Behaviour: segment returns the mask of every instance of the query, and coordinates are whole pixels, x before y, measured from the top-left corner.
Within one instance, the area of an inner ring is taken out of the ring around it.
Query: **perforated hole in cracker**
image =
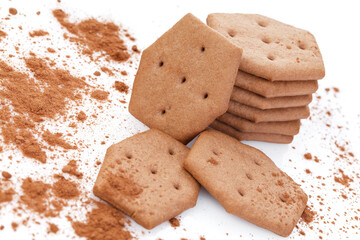
[[[235,33],[233,30],[229,30],[228,33],[229,36],[231,37],[235,37],[236,34]]]
[[[249,173],[246,173],[246,177],[250,180],[253,180],[252,174],[251,176]]]
[[[274,61],[275,59],[276,58],[272,55],[268,55],[267,57],[270,61]]]
[[[264,37],[260,40],[263,42],[267,44],[268,44],[272,41],[267,37]]]
[[[127,159],[132,159],[132,155],[129,153],[127,153],[126,156]]]
[[[161,67],[165,64],[163,63],[165,62],[161,61],[160,60],[159,67]]]
[[[205,93],[204,95],[204,99],[207,99],[209,95],[207,94],[209,93]]]
[[[171,149],[169,149],[169,153],[170,155],[174,155],[176,153]]]
[[[187,81],[186,77],[183,77],[181,81],[181,83],[185,83]]]
[[[238,192],[240,196],[244,196],[245,195],[243,191],[244,190],[238,189]]]
[[[204,52],[205,51],[205,47],[203,45],[201,48],[201,52]]]
[[[258,22],[257,22],[259,26],[264,27],[268,27],[266,26],[269,24],[264,21],[259,20]]]
[[[217,150],[213,150],[213,154],[218,155],[219,155],[218,151]]]
[[[180,189],[180,185],[179,184],[175,184],[173,185],[176,190],[179,190]]]

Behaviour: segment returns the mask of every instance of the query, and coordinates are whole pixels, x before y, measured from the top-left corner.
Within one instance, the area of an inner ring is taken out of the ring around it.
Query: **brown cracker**
[[[241,141],[261,141],[265,142],[276,143],[287,144],[292,142],[293,138],[293,136],[289,135],[276,134],[270,133],[261,133],[243,132],[236,129],[228,125],[227,124],[217,120],[216,120],[209,126],[212,128],[222,132],[235,138]]]
[[[306,206],[307,200],[307,196],[300,187],[285,173],[278,168],[271,159],[267,157],[264,153],[250,146],[243,144],[231,137],[217,131],[209,130],[202,133],[194,144],[184,162],[184,166],[199,182],[213,196],[217,199],[227,212],[231,213],[259,226],[267,229],[281,236],[288,236],[293,230]]]
[[[289,121],[301,119],[305,119],[310,116],[309,106],[284,108],[268,109],[263,110],[256,108],[244,105],[234,101],[230,101],[229,106],[228,112],[232,114],[252,121],[256,123],[262,122],[283,121]]]
[[[163,222],[173,218],[187,209],[195,206],[200,188],[199,185],[182,166],[184,160],[189,150],[186,146],[159,130],[152,129],[147,131],[126,139],[119,143],[113,145],[107,150],[105,158],[94,187],[94,194],[100,198],[108,202],[132,218],[139,224],[148,229],[151,229]]]
[[[265,109],[284,108],[292,107],[305,106],[311,103],[312,99],[312,95],[291,96],[267,98],[254,93],[249,91],[235,86],[231,96],[231,100],[242,104],[261,109]]]
[[[314,80],[313,81],[309,80],[303,81],[280,81],[272,82],[262,78],[244,72],[239,70],[236,78],[235,85],[236,86],[247,90],[268,98],[274,97],[293,96],[306,95],[311,94],[316,92],[318,88],[318,81]]]
[[[289,81],[306,80],[317,80],[323,78],[325,74],[323,60],[314,36],[309,32],[280,22],[264,16],[255,14],[237,14],[216,13],[208,15],[207,22],[208,25],[218,31],[243,49],[243,57],[239,68],[243,71],[272,81],[283,80]]]
[[[242,51],[220,34],[207,26],[191,14],[187,14],[153,44],[144,51],[140,63],[139,69],[136,75],[129,108],[130,113],[149,127],[161,130],[185,144],[207,127],[217,117],[226,112],[240,61]]]
[[[300,127],[300,120],[289,121],[275,122],[267,122],[255,123],[245,119],[236,116],[229,113],[225,113],[217,119],[220,121],[227,124],[232,127],[239,131],[243,132],[258,133],[268,133],[277,134],[290,135],[294,135],[298,134]]]

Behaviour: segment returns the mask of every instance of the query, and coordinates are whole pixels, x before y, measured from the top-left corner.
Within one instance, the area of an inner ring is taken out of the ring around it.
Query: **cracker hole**
[[[235,36],[235,32],[231,30],[227,32],[229,33],[228,34],[230,37],[234,37]]]
[[[260,40],[263,40],[261,41],[267,44],[269,44],[271,42],[269,38],[265,37],[264,37]]]
[[[250,180],[253,180],[253,178],[250,174],[246,173],[246,177]]]
[[[262,21],[259,21],[257,22],[259,26],[264,27],[266,27],[268,24],[266,22]]]
[[[238,192],[240,195],[241,196],[243,197],[244,196],[244,192],[243,191],[239,189]]]
[[[175,154],[173,150],[171,149],[169,149],[169,153],[170,155],[174,155]]]
[[[201,52],[204,52],[205,51],[205,47],[201,47]]]
[[[162,60],[159,64],[159,67],[161,67],[165,64],[164,63]]]
[[[157,170],[155,169],[151,169],[151,173],[154,174],[158,173],[157,172]]]
[[[185,78],[187,77],[183,77],[181,81],[181,83],[185,83],[187,79]]]
[[[260,162],[258,160],[254,160],[254,163],[259,166],[261,166]]]
[[[179,190],[180,189],[180,185],[179,184],[175,184],[173,185],[176,190]]]
[[[163,115],[166,114],[166,110],[165,109],[161,111],[162,116]]]
[[[275,59],[276,58],[272,55],[268,55],[267,57],[270,61],[274,61]]]
[[[128,159],[132,159],[132,155],[128,153],[127,155],[126,153],[126,158]]]
[[[217,150],[213,150],[213,154],[218,155],[219,155],[218,151]]]
[[[207,94],[209,93],[205,93],[203,97],[205,99],[207,99],[209,95]]]
[[[285,203],[286,202],[286,198],[285,200],[282,196],[278,197],[280,198],[281,202]]]
[[[303,43],[299,42],[298,45],[298,47],[302,50],[306,50],[306,45]]]

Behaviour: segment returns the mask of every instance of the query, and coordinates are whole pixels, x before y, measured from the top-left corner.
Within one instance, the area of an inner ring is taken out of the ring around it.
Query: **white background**
[[[128,29],[134,36],[140,49],[146,48],[185,14],[191,12],[205,22],[208,13],[219,12],[258,13],[310,31],[315,35],[324,59],[326,70],[326,77],[319,82],[319,94],[323,97],[317,102],[318,109],[313,109],[312,120],[304,120],[300,133],[291,145],[283,145],[254,142],[246,142],[262,150],[284,171],[297,181],[309,195],[323,197],[325,206],[321,206],[315,198],[310,198],[309,202],[315,211],[324,210],[319,214],[326,219],[337,218],[336,225],[325,224],[321,221],[315,221],[312,225],[314,230],[303,224],[298,224],[307,236],[300,236],[296,228],[289,239],[318,239],[320,235],[325,239],[360,239],[358,227],[345,232],[338,229],[342,226],[360,225],[352,223],[351,217],[360,213],[351,212],[351,208],[360,208],[360,194],[359,179],[355,177],[351,186],[358,195],[352,195],[342,185],[334,183],[333,178],[340,167],[350,176],[354,177],[360,170],[358,161],[351,165],[335,160],[337,155],[334,140],[341,142],[348,141],[350,150],[354,152],[356,159],[360,154],[360,119],[359,97],[360,81],[359,75],[360,61],[360,33],[359,29],[360,17],[357,1],[200,1],[126,1],[106,0],[96,1],[84,0],[40,1],[10,1],[0,0],[1,19],[7,16],[9,7],[16,7],[20,13],[10,21],[1,21],[0,27],[7,30],[10,39],[0,44],[0,48],[10,47],[13,41],[21,39],[21,34],[11,33],[9,27],[21,24],[26,31],[41,29],[49,30],[56,44],[66,44],[61,37],[63,30],[56,35],[59,27],[51,15],[51,9],[61,8],[70,14],[72,20],[84,19],[90,17],[114,21]],[[187,211],[181,215],[181,226],[175,230],[166,222],[150,232],[133,223],[131,228],[140,239],[198,239],[201,235],[209,239],[283,239],[270,232],[259,228],[225,212],[221,206],[202,188],[196,207]],[[104,112],[100,111],[98,119],[89,121],[74,136],[89,147],[77,155],[83,161],[88,161],[90,166],[102,157],[107,147],[147,128],[129,115],[126,109],[115,101],[124,97],[112,92],[109,97],[114,100],[112,104],[107,104]],[[6,227],[0,233],[0,239],[32,239],[31,233],[36,233],[36,239],[58,239],[77,238],[67,220],[55,219],[61,230],[57,235],[46,235],[46,224],[38,226],[30,223],[27,227],[20,226],[15,233],[8,224],[19,219],[11,212],[11,206],[0,209],[0,224]],[[33,176],[36,168],[36,174],[45,177],[53,170],[52,162],[43,167],[33,163],[31,159],[26,160],[24,166],[11,165],[10,169],[15,180],[25,176]],[[77,69],[70,70],[75,74],[89,75],[97,68],[96,64],[78,58],[72,53],[76,45],[63,51],[75,57],[69,60]],[[82,166],[82,170],[89,181],[81,183],[84,187],[83,192],[90,192],[98,170]],[[25,56],[29,50],[43,52],[39,44],[23,43],[22,50]],[[135,69],[113,63],[111,67],[127,69],[130,77],[122,80],[131,85]],[[113,81],[118,75],[112,78],[102,75],[97,84],[105,89],[112,89],[107,80]],[[303,154],[307,152],[315,153],[321,159],[320,163],[303,160]],[[340,87],[340,92],[335,98],[333,93],[326,94],[325,87]],[[84,105],[79,108],[89,112],[94,111],[91,100],[85,100]],[[1,154],[2,160],[9,154],[22,160],[22,155],[12,150]],[[343,129],[327,128],[324,123],[324,118],[334,126],[343,125]],[[93,141],[109,135],[105,146]],[[322,186],[315,176],[324,176],[326,186]],[[339,192],[348,193],[349,199],[345,200],[339,197]],[[326,118],[325,110],[332,110],[333,116]],[[6,161],[1,161],[0,170],[7,168]],[[56,129],[62,129],[54,123],[47,125]],[[303,171],[308,168],[313,172],[310,176]],[[134,57],[134,65],[138,64],[138,58]],[[41,15],[36,18],[36,11],[41,11]],[[81,217],[82,211],[74,213]],[[317,229],[322,229],[324,234],[319,233]],[[8,57],[2,53],[1,58]],[[334,187],[339,191],[333,192]],[[343,211],[349,212],[344,216]],[[111,115],[116,115],[112,120]]]

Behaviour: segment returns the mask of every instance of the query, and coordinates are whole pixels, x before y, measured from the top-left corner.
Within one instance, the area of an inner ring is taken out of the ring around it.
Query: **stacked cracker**
[[[215,13],[208,16],[207,25],[216,30],[232,42],[243,49],[242,58],[227,112],[212,123],[212,127],[235,137],[240,140],[252,140],[282,143],[290,143],[299,131],[301,119],[307,118],[310,114],[308,105],[312,102],[312,95],[318,88],[317,80],[323,78],[325,73],[322,57],[315,39],[311,33],[260,15],[248,14],[231,14]]]

